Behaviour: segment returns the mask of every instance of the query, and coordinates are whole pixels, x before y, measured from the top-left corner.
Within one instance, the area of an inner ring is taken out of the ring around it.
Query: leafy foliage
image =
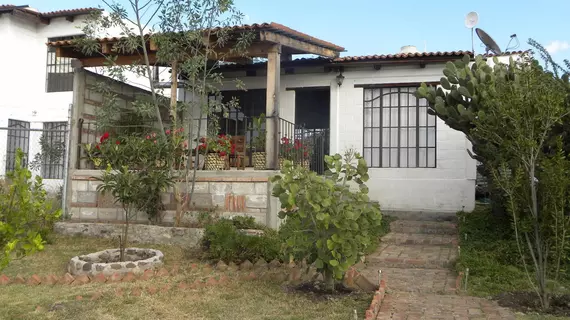
[[[281,243],[276,231],[269,228],[263,228],[264,235],[248,235],[238,230],[245,226],[250,227],[251,220],[247,219],[238,219],[236,220],[222,219],[212,224],[206,226],[204,236],[202,241],[204,252],[204,258],[211,260],[222,260],[226,262],[234,262],[238,263],[247,260],[254,262],[261,258],[267,261],[280,258],[280,251]]]
[[[297,260],[306,259],[310,263],[315,263],[318,270],[322,272],[328,285],[334,289],[334,280],[341,279],[348,268],[358,262],[368,248],[376,241],[381,219],[379,205],[369,202],[368,189],[364,183],[368,180],[368,170],[365,160],[357,153],[347,152],[343,158],[340,154],[325,157],[328,168],[326,177],[319,176],[315,173],[286,161],[280,175],[273,177],[274,186],[273,195],[280,199],[282,209],[279,214],[280,219],[286,219],[284,228],[280,231],[285,240],[285,253]],[[358,186],[358,190],[351,190],[351,183]]]
[[[0,270],[6,266],[14,256],[18,258],[42,250],[44,245],[47,234],[51,232],[54,222],[62,215],[60,210],[52,210],[52,203],[47,197],[46,191],[44,190],[41,177],[37,176],[32,182],[32,174],[28,169],[22,166],[23,152],[18,148],[16,155],[15,170],[7,173],[6,177],[10,184],[6,187],[0,186],[0,245],[3,250],[0,260]]]
[[[146,207],[156,200],[153,196],[149,197],[148,190],[156,190],[163,192],[173,185],[173,180],[168,171],[163,172],[156,170],[149,171],[141,170],[130,170],[126,165],[113,171],[111,166],[109,165],[99,180],[103,183],[98,186],[97,190],[103,193],[110,193],[117,201],[121,203],[124,213],[124,219],[125,223],[122,236],[120,240],[120,257],[123,262],[124,252],[128,242],[128,237],[129,223],[136,215],[137,211],[145,210]]]
[[[565,128],[570,119],[570,83],[567,75],[560,76],[546,70],[534,58],[523,55],[517,62],[511,57],[508,64],[499,63],[495,56],[493,68],[478,55],[470,67],[468,57],[454,63],[449,62],[445,67],[440,89],[428,88],[424,83],[417,91],[418,96],[427,98],[430,103],[431,112],[436,114],[454,129],[462,131],[473,142],[474,157],[483,163],[485,173],[504,200],[493,204],[504,205],[511,217],[515,241],[520,257],[518,265],[527,272],[529,284],[537,293],[544,308],[548,308],[550,292],[547,283],[549,279],[558,279],[563,260],[568,253],[566,248],[570,229],[570,222],[568,197],[570,193],[570,163],[567,158],[564,137],[559,134],[561,128]],[[529,274],[534,271],[534,278]]]

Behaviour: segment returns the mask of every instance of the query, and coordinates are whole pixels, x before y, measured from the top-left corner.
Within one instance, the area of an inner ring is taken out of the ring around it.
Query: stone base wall
[[[252,216],[260,223],[268,225],[272,215],[276,218],[279,207],[275,203],[272,207],[271,202],[277,200],[271,196],[271,184],[268,180],[277,172],[271,171],[258,171],[248,170],[242,171],[230,170],[228,171],[198,171],[191,203],[183,209],[185,213],[193,213],[212,210],[223,216],[245,215]],[[101,183],[94,178],[100,176],[101,171],[95,170],[75,170],[70,176],[71,195],[68,204],[68,215],[73,221],[92,222],[108,222],[124,220],[124,211],[111,195],[97,192],[97,188]],[[162,221],[166,223],[174,222],[177,206],[173,189],[163,194],[161,198],[165,208]],[[142,222],[148,221],[148,215],[143,212],[137,212],[135,220]],[[178,187],[181,192],[185,192],[190,187],[183,183],[179,183]],[[187,214],[186,218],[192,220],[192,214]]]
[[[200,246],[200,242],[204,234],[204,230],[200,228],[179,228],[134,224],[129,227],[129,242],[172,245],[182,246],[192,248],[196,248]],[[66,222],[57,222],[54,227],[55,232],[63,235],[78,236],[76,235],[117,239],[119,235],[122,235],[123,225],[116,223],[88,223]]]

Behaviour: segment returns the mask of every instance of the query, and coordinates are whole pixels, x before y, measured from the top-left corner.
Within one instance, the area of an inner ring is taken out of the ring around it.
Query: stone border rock
[[[94,276],[101,274],[108,276],[115,274],[126,274],[130,272],[137,274],[142,274],[144,270],[157,268],[163,265],[164,254],[159,250],[144,248],[127,248],[125,251],[125,261],[119,262],[120,249],[109,249],[85,255],[77,256],[73,257],[68,264],[68,273],[75,276],[82,275]]]

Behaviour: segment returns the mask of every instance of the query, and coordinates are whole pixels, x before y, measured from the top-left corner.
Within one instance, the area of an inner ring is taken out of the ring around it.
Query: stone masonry
[[[366,262],[359,266],[361,273],[374,283],[379,283],[379,276],[386,285],[386,293],[378,304],[372,303],[366,318],[371,320],[404,319],[408,320],[417,319],[450,319],[459,320],[482,319],[497,319],[514,320],[515,316],[510,310],[500,307],[496,302],[485,299],[458,295],[461,281],[451,269],[457,258],[457,236],[456,223],[449,221],[437,221],[442,215],[432,214],[424,214],[416,217],[404,216],[391,223],[391,232],[382,238],[382,243],[376,252],[366,258]]]
[[[142,274],[144,270],[157,268],[163,265],[164,256],[162,252],[158,250],[151,249],[131,248],[125,249],[125,261],[121,262],[119,249],[111,249],[80,256],[73,257],[68,264],[68,272],[73,275],[87,275],[91,277],[101,274],[105,276],[109,276],[113,274],[126,274],[130,272],[137,274]]]
[[[194,186],[194,192],[192,200],[184,210],[186,212],[197,212],[205,210],[214,210],[223,216],[245,215],[252,216],[260,223],[267,224],[267,216],[270,205],[270,184],[268,180],[272,172],[236,171],[207,172],[200,171]],[[97,187],[101,183],[93,178],[99,175],[101,171],[93,170],[77,170],[71,178],[71,197],[69,213],[72,220],[87,222],[109,222],[123,220],[124,211],[111,195],[97,192]],[[171,224],[174,220],[177,205],[174,194],[172,190],[162,194],[161,199],[165,207],[163,221]],[[143,222],[149,221],[145,212],[139,212],[136,217],[136,221]],[[184,192],[186,188],[186,183],[180,183],[179,190]]]

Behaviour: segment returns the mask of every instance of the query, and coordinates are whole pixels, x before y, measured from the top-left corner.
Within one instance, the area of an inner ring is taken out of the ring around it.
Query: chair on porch
[[[235,166],[239,170],[245,170],[245,164],[246,142],[246,136],[231,136],[231,143],[235,145],[235,153],[230,156],[230,166]]]

